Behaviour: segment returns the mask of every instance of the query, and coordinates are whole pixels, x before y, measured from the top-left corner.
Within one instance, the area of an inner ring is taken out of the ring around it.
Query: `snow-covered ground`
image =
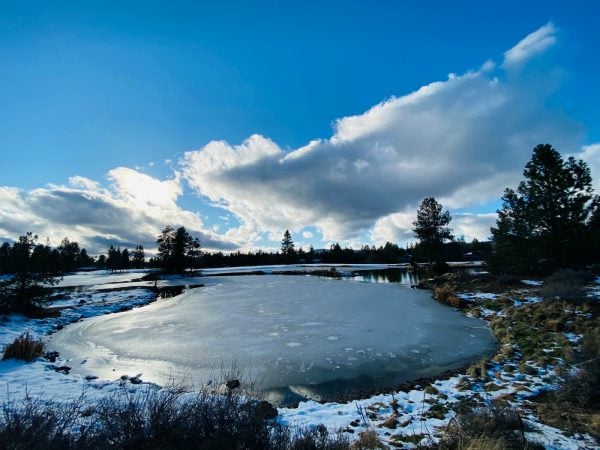
[[[42,319],[30,319],[18,314],[0,316],[0,347],[1,349],[27,330],[34,338],[45,338],[67,325],[84,319],[125,310],[144,305],[156,300],[156,294],[147,289],[139,288],[115,291],[96,290],[92,287],[79,290],[66,290],[55,294],[63,298],[53,302],[52,306],[62,308],[60,316]],[[113,382],[118,376],[101,380],[94,378],[92,374],[76,375],[67,375],[55,369],[66,366],[71,367],[75,364],[85,365],[84,361],[66,361],[60,357],[54,364],[40,358],[31,363],[13,360],[0,361],[0,399],[18,399],[29,395],[43,393],[45,398],[64,400],[77,398],[83,391],[101,389],[105,392],[116,389],[118,385]],[[71,281],[67,275],[67,283]],[[86,380],[87,375],[91,378]]]
[[[519,365],[516,359],[493,364],[487,368],[488,382],[483,382],[462,373],[406,392],[401,391],[343,403],[329,403],[321,404],[313,401],[303,402],[296,408],[279,408],[280,419],[284,424],[306,426],[321,422],[331,429],[342,429],[351,436],[357,436],[367,429],[375,431],[383,443],[400,445],[404,448],[416,447],[414,443],[427,444],[435,443],[454,415],[453,405],[462,399],[478,396],[488,404],[495,399],[513,397],[512,404],[528,412],[528,398],[556,387],[555,366],[540,367],[532,362],[528,363],[532,373],[521,373],[518,369]],[[541,423],[530,411],[523,419],[530,430],[526,432],[527,439],[541,444],[547,449],[565,449],[600,448],[597,441],[589,435],[576,434],[570,435],[558,429]],[[461,297],[473,302],[497,300],[498,294],[475,292]],[[537,295],[521,293],[520,299],[513,299],[513,306],[518,307],[541,301]],[[504,313],[479,306],[480,315],[490,319]],[[573,343],[579,343],[582,336],[572,333],[563,333],[565,339]]]
[[[402,442],[403,448],[411,448],[410,441],[435,442],[453,414],[452,404],[464,397],[478,395],[487,401],[511,393],[515,394],[513,403],[526,409],[527,398],[548,387],[553,374],[553,367],[534,367],[534,375],[512,371],[506,371],[499,364],[488,369],[490,381],[486,384],[462,374],[405,392],[376,395],[345,403],[332,402],[323,404],[312,401],[301,402],[296,408],[279,408],[279,419],[283,424],[312,426],[322,423],[333,430],[343,429],[348,436],[357,437],[359,432],[368,428],[375,431],[383,442],[393,444]],[[121,371],[105,379],[93,379],[93,373],[86,379],[85,370],[78,370],[78,374],[65,374],[54,370],[60,366],[85,367],[88,361],[81,357],[66,361],[60,358],[54,363],[41,359],[28,363],[12,360],[0,362],[0,399],[7,401],[40,394],[46,399],[63,402],[83,396],[85,402],[95,402],[100,398],[123,388],[120,381]],[[155,294],[141,286],[130,290],[101,290],[90,281],[85,288],[64,290],[64,298],[55,304],[65,307],[60,317],[41,320],[31,320],[18,315],[0,316],[0,347],[7,344],[27,329],[36,336],[44,336],[72,322],[146,304],[155,300]],[[542,424],[531,414],[524,418],[532,430],[527,432],[528,439],[541,443],[548,449],[598,448],[596,442],[589,436],[567,436],[559,430]],[[486,293],[468,295],[470,301],[494,302],[496,297]],[[516,307],[540,300],[533,293],[513,300]],[[581,336],[565,332],[565,338],[574,343],[580,342]],[[143,389],[149,386],[126,383],[125,389]],[[186,279],[186,283],[207,282],[203,277],[191,280]],[[493,317],[502,312],[486,309],[486,315]],[[77,282],[66,279],[67,286],[76,286]],[[115,282],[123,282],[126,274],[122,278],[110,279]],[[168,284],[176,284],[173,279]],[[137,375],[132,371],[127,375]]]

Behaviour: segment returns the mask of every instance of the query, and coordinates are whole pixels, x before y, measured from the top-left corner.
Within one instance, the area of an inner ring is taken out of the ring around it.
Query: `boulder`
[[[60,372],[65,374],[69,374],[71,367],[64,365],[66,366],[55,367],[54,370],[58,372]]]
[[[59,352],[55,351],[50,351],[52,352],[47,352],[44,357],[44,358],[53,363],[57,361],[56,360],[59,356]]]
[[[256,407],[255,413],[258,418],[262,420],[268,420],[277,417],[278,413],[277,409],[273,405],[267,401],[260,401]]]
[[[226,382],[226,386],[229,390],[233,390],[239,388],[241,384],[239,380],[235,379],[234,379]]]

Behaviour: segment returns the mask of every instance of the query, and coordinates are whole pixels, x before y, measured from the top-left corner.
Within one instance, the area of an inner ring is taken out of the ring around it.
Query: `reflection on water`
[[[417,284],[419,281],[419,275],[405,269],[391,268],[387,269],[373,270],[366,270],[354,271],[351,278],[356,281],[375,283],[398,283],[412,286]]]
[[[50,349],[59,351],[63,359],[86,360],[85,365],[74,363],[72,371],[83,377],[90,374],[109,379],[121,374],[143,373],[145,381],[163,384],[176,380],[198,386],[218,378],[218,368],[239,368],[243,379],[254,381],[278,404],[291,404],[303,399],[360,398],[363,393],[395,386],[412,379],[434,376],[447,370],[461,367],[495,349],[495,341],[483,320],[469,317],[432,300],[430,291],[410,289],[410,285],[419,282],[416,275],[397,268],[382,270],[363,270],[357,267],[347,269],[341,281],[312,276],[261,276],[257,275],[203,278],[205,288],[186,290],[174,300],[156,302],[144,308],[84,320],[53,334]]]

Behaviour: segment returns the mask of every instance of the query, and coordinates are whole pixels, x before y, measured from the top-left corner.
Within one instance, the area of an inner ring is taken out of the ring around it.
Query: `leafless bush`
[[[52,407],[38,398],[29,397],[20,402],[5,402],[2,406],[2,414],[0,418],[0,447],[8,449],[22,449],[59,450],[73,448],[85,448],[92,443],[87,441],[88,437],[87,429],[79,423],[80,416],[79,401],[74,402],[70,405],[59,408]],[[78,429],[78,433],[71,433],[74,428]]]
[[[562,300],[577,303],[584,303],[587,299],[587,292],[585,285],[593,281],[595,277],[587,272],[564,269],[556,272],[546,279],[542,288],[541,293],[544,298],[548,300]]]
[[[531,449],[544,448],[526,441],[524,433],[525,429],[524,424],[517,411],[508,407],[494,405],[473,407],[466,404],[461,404],[456,407],[457,415],[449,422],[444,436],[440,444],[441,449],[492,449],[496,448],[511,449]]]
[[[284,426],[273,420],[266,420],[259,407],[259,400],[232,394],[218,395],[206,393],[186,393],[176,389],[165,389],[158,391],[148,388],[133,393],[125,389],[109,396],[91,408],[83,408],[80,400],[69,405],[54,405],[31,399],[20,402],[4,402],[0,419],[0,447],[12,449],[65,449],[144,448],[160,449],[183,448],[263,450],[339,450],[348,448],[348,441],[339,434],[331,433],[323,426],[301,429]]]

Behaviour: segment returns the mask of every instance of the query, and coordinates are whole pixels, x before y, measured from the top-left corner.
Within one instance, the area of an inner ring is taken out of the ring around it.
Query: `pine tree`
[[[175,273],[183,273],[188,266],[197,266],[200,253],[201,245],[198,239],[191,236],[184,227],[180,227],[176,230],[172,227],[168,225],[163,230],[156,241],[159,246],[157,258],[160,262],[162,267],[168,272]]]
[[[132,253],[132,264],[134,268],[143,268],[145,265],[145,254],[143,246],[139,245],[138,246],[137,245]]]
[[[115,248],[112,244],[108,250],[108,256],[106,260],[106,266],[107,270],[111,271],[118,271],[121,267],[121,252],[120,248]]]
[[[127,248],[125,248],[121,253],[121,255],[119,263],[119,269],[122,270],[129,270],[130,266],[130,261],[129,252]]]
[[[8,257],[7,272],[14,276],[0,283],[0,310],[15,310],[28,313],[35,307],[34,299],[40,296],[43,290],[42,284],[51,285],[58,283],[61,275],[58,264],[51,264],[52,255],[58,255],[58,252],[52,250],[49,246],[37,245],[38,236],[29,232],[19,237],[18,241],[14,243],[10,249]]]
[[[518,273],[547,272],[559,267],[573,265],[586,260],[589,256],[584,237],[587,233],[591,218],[599,203],[598,197],[593,194],[592,181],[588,165],[583,161],[569,157],[565,162],[558,151],[548,144],[542,144],[534,147],[532,158],[527,164],[523,173],[525,180],[520,183],[516,191],[507,187],[504,193],[502,209],[498,211],[498,219],[495,227],[491,229],[494,240],[494,251],[488,261],[494,271]]]
[[[293,240],[291,234],[289,230],[285,230],[281,244],[281,252],[285,262],[292,262],[292,260],[295,255],[295,248]]]
[[[441,259],[441,250],[445,241],[453,239],[452,231],[448,226],[451,220],[450,212],[446,211],[442,212],[443,206],[432,197],[424,199],[421,203],[417,212],[417,218],[413,223],[413,231],[415,235],[419,240],[422,251],[430,263],[435,259]]]

